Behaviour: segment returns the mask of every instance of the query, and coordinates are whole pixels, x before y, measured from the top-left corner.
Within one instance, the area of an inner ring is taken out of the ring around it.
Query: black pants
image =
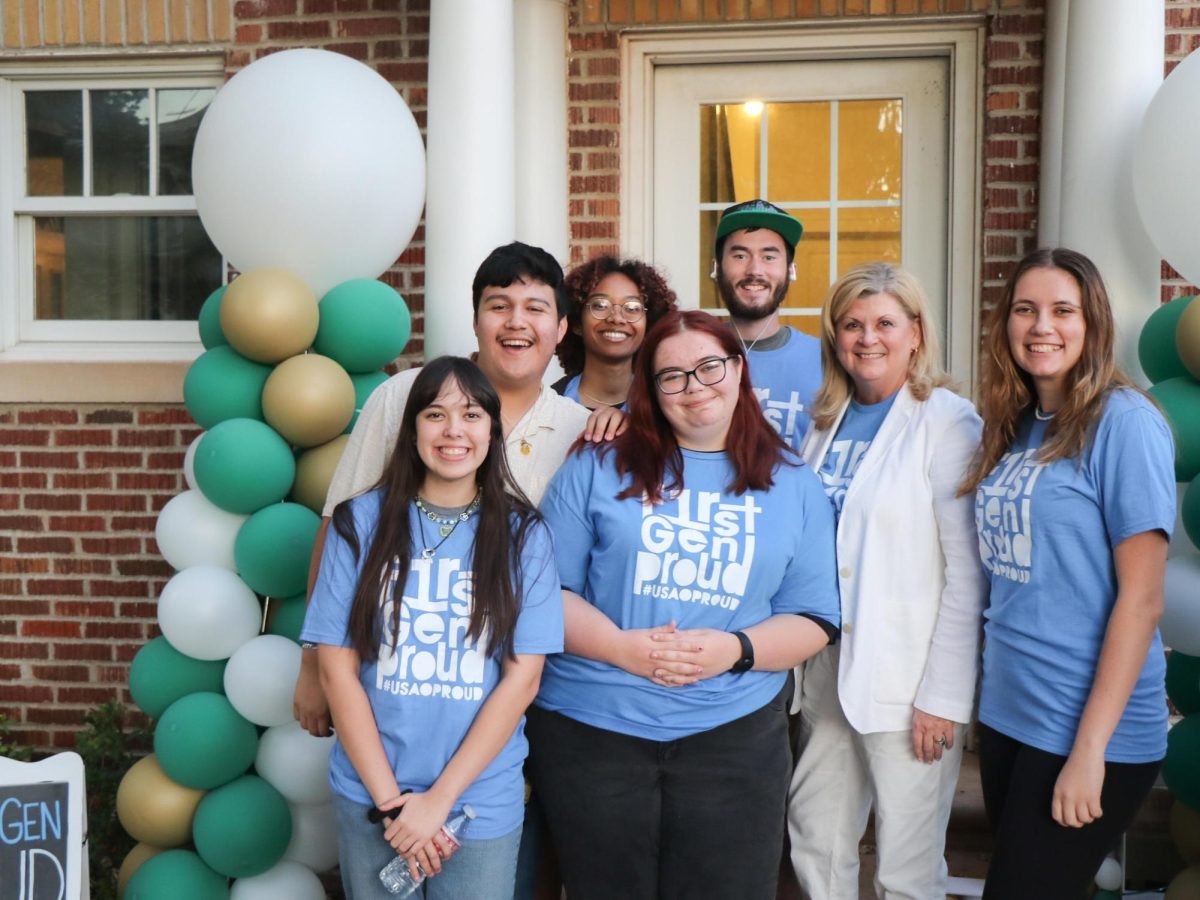
[[[526,731],[530,742],[529,772],[547,818],[570,900],[727,900],[774,900],[783,838],[786,795],[791,766],[786,713],[787,690],[756,712],[714,729],[674,741],[651,741],[592,727],[555,713],[533,708],[528,711]]]
[[[1066,900],[1084,897],[1106,854],[1114,848],[1122,833],[1129,827],[1156,778],[1161,762],[1138,764],[1106,763],[1101,799],[1103,816],[1080,828],[1061,827],[1050,815],[1054,786],[1067,758],[1030,747],[980,723],[978,732],[981,779],[986,811],[995,837],[995,847],[987,875],[984,900]]]

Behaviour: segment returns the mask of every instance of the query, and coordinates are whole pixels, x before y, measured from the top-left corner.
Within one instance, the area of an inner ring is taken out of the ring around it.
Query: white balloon
[[[1200,206],[1200,178],[1166,178],[1163,173],[1195,171],[1200,164],[1200,117],[1196,98],[1200,96],[1200,53],[1193,52],[1178,65],[1162,83],[1147,109],[1134,144],[1132,163],[1134,192],[1139,213],[1147,232],[1159,253],[1188,281],[1200,284],[1200,243],[1195,240],[1195,212]]]
[[[301,665],[301,647],[291,640],[277,635],[263,634],[244,642],[232,655],[224,671],[225,694],[236,710],[246,719],[260,726],[274,726],[293,721],[293,696]]]
[[[189,445],[186,451],[183,466],[183,472],[187,486],[191,490],[198,490],[198,486],[195,479],[194,464],[194,460],[197,447],[205,432],[202,431]]]
[[[1123,887],[1122,869],[1118,860],[1112,857],[1106,857],[1095,875],[1095,883],[1101,890],[1110,891],[1120,891]]]
[[[283,267],[304,279],[318,297],[346,279],[377,277],[397,259],[414,233],[424,202],[425,170],[424,149],[417,124],[399,92],[371,68],[340,54],[316,49],[294,49],[266,56],[242,70],[221,88],[200,124],[193,151],[193,186],[197,209],[209,237],[234,266],[243,272],[263,266]]]
[[[240,578],[228,569],[214,566],[194,566],[177,573],[165,586],[158,601],[158,624],[170,644],[185,655],[202,660],[216,660],[228,658],[242,645],[259,633],[262,613],[256,595]]]
[[[255,765],[257,773],[280,792],[291,803],[328,803],[332,797],[329,781],[329,754],[336,740],[335,736],[315,737],[302,728],[298,722],[292,721],[266,729],[260,738]]]
[[[163,557],[175,570],[182,570],[197,566],[216,566],[236,572],[234,545],[237,533],[248,516],[228,512],[211,503],[200,491],[192,489],[184,492],[171,499],[159,513],[155,531],[156,542]]]
[[[287,860],[282,860],[270,869],[256,876],[240,878],[234,882],[230,891],[230,900],[325,900],[326,893],[318,877],[309,869],[299,863]]]
[[[292,838],[284,854],[285,859],[295,861],[318,873],[330,871],[338,862],[338,844],[332,803],[314,804],[298,804],[288,803],[292,819]]]
[[[1192,552],[1173,555],[1167,561],[1164,584],[1164,611],[1159,623],[1159,627],[1164,645],[1187,655],[1200,656],[1200,554]]]

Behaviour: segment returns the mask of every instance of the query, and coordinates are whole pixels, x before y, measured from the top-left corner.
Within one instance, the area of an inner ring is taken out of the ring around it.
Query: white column
[[[515,96],[516,130],[515,137],[516,235],[519,240],[544,248],[565,265],[568,260],[569,225],[568,219],[567,78],[567,0],[515,0]]]
[[[1136,341],[1146,317],[1159,305],[1160,257],[1142,228],[1132,194],[1131,151],[1142,117],[1164,76],[1164,10],[1162,0],[1075,0],[1068,5],[1067,24],[1058,243],[1086,254],[1096,262],[1109,288],[1116,320],[1118,361],[1133,376],[1144,381],[1136,355]]]
[[[511,0],[458,0],[431,3],[427,127],[427,195],[425,217],[425,358],[447,353],[466,354],[477,348],[472,330],[471,283],[477,266],[492,249],[515,238],[513,6]]]

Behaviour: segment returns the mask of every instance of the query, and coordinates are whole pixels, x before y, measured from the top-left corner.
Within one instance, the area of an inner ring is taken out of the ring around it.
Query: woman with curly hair
[[[557,356],[566,375],[552,386],[556,391],[593,410],[614,407],[624,409],[633,375],[633,361],[647,330],[676,305],[676,296],[658,271],[637,259],[621,259],[604,254],[576,267],[566,276],[565,287],[571,299],[568,331],[558,345]]]

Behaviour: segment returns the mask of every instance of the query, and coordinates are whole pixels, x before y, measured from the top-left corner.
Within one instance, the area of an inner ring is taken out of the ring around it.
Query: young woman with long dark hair
[[[554,535],[566,613],[566,652],[548,659],[541,692],[529,715],[531,779],[542,801],[571,900],[598,898],[773,898],[779,866],[790,763],[786,716],[788,670],[831,641],[839,621],[833,541],[833,516],[817,480],[767,422],[753,393],[743,351],[731,329],[704,312],[669,312],[645,337],[629,399],[629,429],[610,446],[583,447],[560,468],[541,506]]]
[[[961,491],[974,494],[980,556],[990,579],[980,705],[980,762],[985,806],[997,839],[984,893],[985,898],[1083,898],[1100,863],[1128,826],[1153,783],[1166,750],[1165,661],[1156,623],[1161,613],[1168,538],[1175,520],[1174,451],[1170,429],[1155,404],[1123,375],[1114,361],[1114,322],[1107,292],[1096,266],[1080,253],[1061,248],[1034,251],[1018,264],[986,325],[981,372],[982,447]]]
[[[423,888],[425,898],[511,898],[523,812],[524,711],[537,691],[544,655],[562,648],[562,605],[549,536],[543,522],[508,475],[497,393],[472,361],[445,356],[426,365],[412,385],[395,446],[379,486],[336,507],[302,637],[317,644],[322,684],[329,698],[338,740],[330,761],[343,883],[351,900],[388,896],[377,872],[399,853],[431,876]],[[436,833],[451,814],[469,802],[476,814],[457,853],[443,865]],[[382,826],[367,821],[372,807],[391,813]]]

